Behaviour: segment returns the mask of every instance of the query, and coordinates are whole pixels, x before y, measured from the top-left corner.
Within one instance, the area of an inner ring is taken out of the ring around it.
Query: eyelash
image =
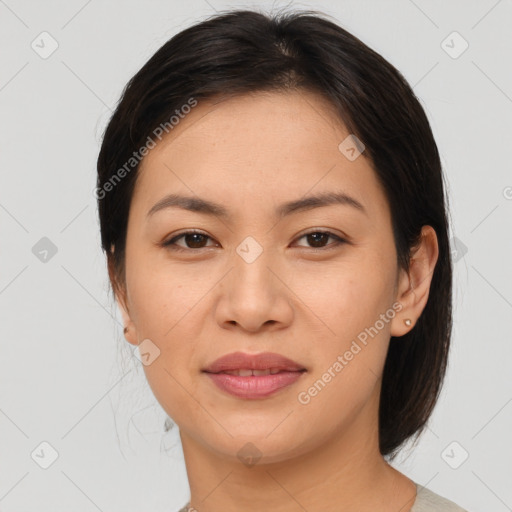
[[[186,248],[176,245],[176,241],[190,234],[200,234],[212,240],[214,240],[203,232],[195,230],[191,230],[180,233],[169,240],[162,243],[162,246],[168,249],[178,252],[185,252],[192,251],[196,252],[202,249],[207,249],[211,247],[202,247],[197,249],[191,248]],[[296,239],[299,240],[311,234],[320,234],[329,235],[329,237],[335,239],[335,243],[322,248],[313,248],[315,247],[308,248],[313,252],[321,252],[335,248],[343,244],[349,242],[329,231],[317,230],[312,230],[301,235],[301,236]],[[301,248],[307,248],[306,246]]]

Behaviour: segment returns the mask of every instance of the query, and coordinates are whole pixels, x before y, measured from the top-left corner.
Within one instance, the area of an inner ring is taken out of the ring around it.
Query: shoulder
[[[451,501],[439,495],[415,482],[417,492],[417,496],[412,508],[411,508],[410,512],[467,512],[467,511]]]

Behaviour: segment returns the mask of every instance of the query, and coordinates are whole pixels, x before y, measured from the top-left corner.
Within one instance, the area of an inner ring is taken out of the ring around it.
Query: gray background
[[[0,509],[4,511],[174,511],[188,500],[187,480],[176,427],[164,435],[162,426],[166,416],[147,387],[142,369],[122,336],[122,326],[109,292],[98,227],[94,195],[95,165],[101,134],[126,82],[170,36],[215,11],[233,7],[272,6],[271,2],[256,3],[192,0],[184,6],[176,1],[36,1],[0,0],[0,106],[1,110],[0,257]],[[396,1],[290,2],[293,7],[320,9],[391,61],[410,82],[426,110],[443,158],[451,205],[455,254],[454,336],[449,369],[443,393],[427,430],[414,452],[405,452],[395,466],[413,479],[474,512],[512,510],[512,387],[510,378],[512,285],[512,170],[510,159],[512,100],[512,74],[511,1]],[[53,39],[59,47],[48,57],[51,46]]]

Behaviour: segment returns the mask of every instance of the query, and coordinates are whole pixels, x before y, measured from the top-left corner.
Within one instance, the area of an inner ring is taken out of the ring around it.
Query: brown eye
[[[329,244],[332,246],[337,246],[347,241],[340,237],[330,232],[324,231],[312,231],[301,236],[299,239],[306,238],[312,249],[318,249],[329,248],[329,245],[326,245],[329,239],[334,239],[334,243]]]
[[[188,234],[182,235],[182,237],[186,243],[189,248],[202,248],[203,246],[202,244],[205,242],[207,237],[205,235],[196,233],[190,233],[192,234]]]
[[[320,247],[324,245],[329,240],[330,236],[329,234],[323,233],[317,232],[319,233],[311,233],[305,236],[307,237],[308,243],[312,244],[313,247]]]
[[[162,245],[169,248],[173,250],[188,250],[201,249],[207,247],[205,244],[210,237],[202,232],[192,231],[188,231],[182,233],[163,243]],[[185,242],[185,246],[177,244],[176,242],[181,239]]]

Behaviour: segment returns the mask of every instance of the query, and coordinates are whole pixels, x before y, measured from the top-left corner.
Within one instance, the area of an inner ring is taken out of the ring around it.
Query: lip
[[[306,370],[303,366],[296,362],[277,353],[265,352],[257,354],[250,354],[242,352],[234,352],[221,357],[216,360],[207,367],[202,370],[209,373],[218,373],[222,371],[227,371],[243,369],[260,370],[264,370],[274,368],[285,371],[297,371]]]
[[[240,352],[235,352],[224,356],[216,360],[206,368],[202,370],[214,383],[221,390],[239,398],[250,399],[260,399],[265,398],[294,383],[308,370],[296,362],[279,354],[267,352],[253,355]],[[240,376],[220,372],[242,370],[242,369],[257,370],[279,369],[278,373],[263,375]]]

